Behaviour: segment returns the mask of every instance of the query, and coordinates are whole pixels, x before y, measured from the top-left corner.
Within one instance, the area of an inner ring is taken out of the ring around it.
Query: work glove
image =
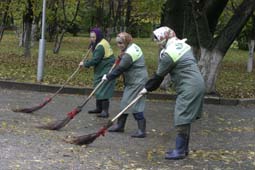
[[[84,62],[80,62],[79,65],[81,68],[84,64]]]
[[[143,88],[139,93],[139,95],[144,95],[148,93],[148,92],[146,88]]]
[[[105,73],[102,78],[103,81],[107,81],[108,79],[107,80],[107,75]]]

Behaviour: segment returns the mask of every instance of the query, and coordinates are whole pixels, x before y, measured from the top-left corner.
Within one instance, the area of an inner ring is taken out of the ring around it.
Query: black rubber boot
[[[131,136],[131,137],[138,138],[145,138],[146,136],[146,119],[141,119],[143,120],[137,120],[138,126],[138,130],[132,135]]]
[[[176,148],[174,150],[170,151],[168,151],[165,157],[165,159],[176,160],[180,159],[184,159],[187,155],[188,138],[188,135],[184,134],[178,134],[176,138]]]
[[[126,124],[126,120],[128,116],[128,114],[122,114],[118,119],[116,124],[115,124],[108,129],[109,132],[124,132],[125,124]]]
[[[109,103],[110,103],[108,99],[107,100],[103,100],[102,103],[102,112],[98,115],[96,116],[99,117],[104,118],[108,118],[109,116]]]
[[[189,138],[190,138],[188,134],[186,141],[187,139],[185,150],[185,155],[188,156],[189,152]],[[173,151],[171,150],[170,150],[165,153],[168,154],[169,154]]]
[[[89,110],[88,113],[91,114],[95,114],[103,112],[102,111],[102,100],[96,100],[96,109],[92,110]]]

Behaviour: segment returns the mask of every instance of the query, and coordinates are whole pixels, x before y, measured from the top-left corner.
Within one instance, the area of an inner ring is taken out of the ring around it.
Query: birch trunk
[[[33,48],[34,45],[35,40],[36,42],[37,28],[37,24],[33,23],[32,25],[31,36],[31,45]]]
[[[254,56],[254,50],[255,40],[251,40],[248,45],[249,49],[249,55],[247,65],[247,72],[252,72],[253,68]]]
[[[200,68],[202,76],[204,77],[205,84],[206,88],[206,92],[209,94],[215,94],[216,92],[216,82],[221,62],[223,58],[223,57],[222,53],[217,50],[214,50],[210,51],[206,49],[202,49],[201,47],[201,57],[198,64]]]
[[[28,22],[25,23],[24,38],[24,56],[26,57],[30,57],[31,55],[31,50],[30,52],[31,44],[31,37],[32,23]]]

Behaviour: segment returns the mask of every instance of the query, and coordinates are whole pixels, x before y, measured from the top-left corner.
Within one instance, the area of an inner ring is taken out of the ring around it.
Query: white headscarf
[[[176,37],[176,35],[174,31],[168,27],[164,26],[161,27],[153,31],[153,33],[157,39],[158,43],[158,44],[163,45],[165,45],[168,39],[173,38],[171,37]]]

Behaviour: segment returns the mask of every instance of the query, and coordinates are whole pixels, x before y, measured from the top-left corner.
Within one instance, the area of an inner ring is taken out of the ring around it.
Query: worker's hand
[[[143,88],[139,93],[139,95],[144,95],[148,93],[148,92],[146,88]]]
[[[103,81],[107,81],[108,79],[107,80],[107,75],[105,73],[104,76],[102,78]]]
[[[84,62],[80,62],[79,65],[81,68],[84,64]]]

